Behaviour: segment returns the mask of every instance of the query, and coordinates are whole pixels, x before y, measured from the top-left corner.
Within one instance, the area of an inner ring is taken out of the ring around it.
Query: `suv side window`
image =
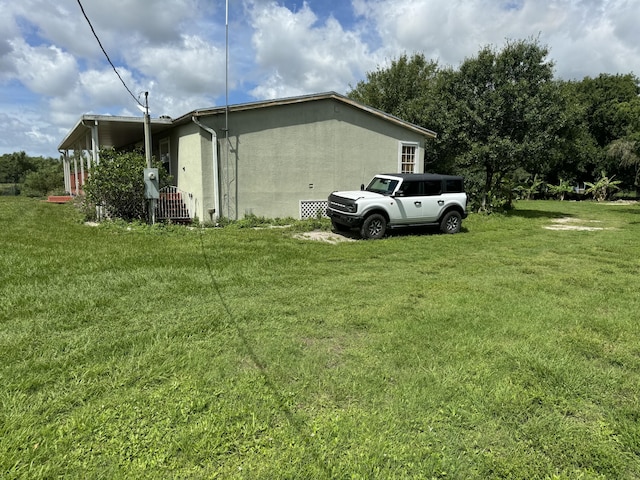
[[[464,191],[463,187],[463,183],[462,179],[448,179],[446,180],[445,181],[445,192],[448,193],[460,193]]]
[[[427,180],[423,182],[424,186],[424,195],[439,195],[441,192],[442,182],[439,180]]]
[[[415,181],[404,181],[401,188],[404,196],[408,197],[417,196],[421,195],[420,188],[422,183]]]

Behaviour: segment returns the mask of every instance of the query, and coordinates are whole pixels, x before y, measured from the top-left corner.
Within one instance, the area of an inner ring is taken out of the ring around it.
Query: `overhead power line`
[[[139,100],[131,91],[124,81],[114,65],[102,44],[92,24],[87,15],[81,2],[81,0],[77,0],[81,10],[86,20],[89,25],[91,30],[99,45],[106,58],[121,82],[127,91],[131,96],[141,107],[146,107]]]

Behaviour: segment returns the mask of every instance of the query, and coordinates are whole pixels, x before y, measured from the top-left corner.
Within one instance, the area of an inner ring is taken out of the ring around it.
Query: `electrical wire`
[[[121,82],[127,91],[131,96],[141,107],[146,107],[139,100],[132,92],[126,84],[117,70],[106,51],[101,42],[92,24],[87,15],[81,2],[81,0],[77,0],[79,6],[86,20],[89,25],[91,30],[99,45],[106,58]]]

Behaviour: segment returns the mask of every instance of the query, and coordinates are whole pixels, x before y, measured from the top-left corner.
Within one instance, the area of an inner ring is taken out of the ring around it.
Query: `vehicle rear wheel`
[[[383,238],[386,232],[387,221],[383,215],[379,214],[371,214],[365,219],[363,223],[360,231],[362,238],[367,239],[378,239]]]
[[[459,232],[461,228],[461,223],[462,219],[460,213],[456,211],[449,211],[442,219],[440,225],[440,229],[443,233],[450,234],[454,234]]]

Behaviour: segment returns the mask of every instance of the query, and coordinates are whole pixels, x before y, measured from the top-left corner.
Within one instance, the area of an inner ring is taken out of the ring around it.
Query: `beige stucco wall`
[[[214,208],[212,199],[213,191],[212,156],[210,135],[203,131],[196,125],[192,123],[180,127],[172,140],[176,147],[176,152],[178,160],[174,175],[177,187],[188,194],[189,202],[195,216],[202,221],[210,220],[209,209]]]
[[[318,101],[233,112],[229,114],[229,144],[224,137],[224,116],[201,117],[199,121],[218,132],[220,180],[220,216],[239,219],[247,214],[269,217],[299,217],[300,200],[325,200],[333,190],[356,189],[378,172],[398,172],[399,141],[414,142],[419,146],[417,160],[418,171],[422,170],[424,155],[424,139],[422,135],[389,122],[338,101],[328,99]],[[177,175],[179,188],[194,193],[198,203],[197,214],[200,219],[209,220],[208,209],[213,205],[213,190],[211,136],[194,124],[181,126],[177,136],[179,164]]]

